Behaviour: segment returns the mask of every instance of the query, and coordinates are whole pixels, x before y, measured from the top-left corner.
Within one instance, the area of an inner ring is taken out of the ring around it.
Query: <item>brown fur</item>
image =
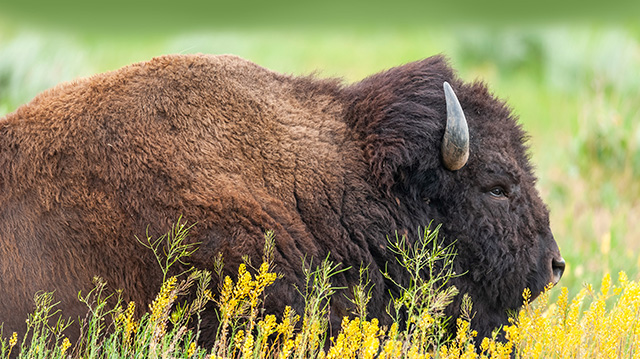
[[[431,219],[445,223],[447,240],[459,239],[459,270],[473,270],[456,284],[477,298],[482,335],[506,320],[505,310],[517,308],[516,298],[527,284],[537,294],[548,281],[550,256],[559,256],[548,227],[548,215],[533,186],[535,181],[522,144],[523,134],[504,105],[489,95],[482,85],[466,85],[456,79],[443,58],[435,57],[388,71],[347,87],[337,81],[283,76],[233,56],[178,55],[161,57],[111,72],[57,86],[0,120],[0,319],[5,322],[5,331],[21,331],[35,291],[54,291],[65,316],[82,316],[86,309],[76,299],[78,291],[90,289],[92,276],[105,277],[110,288],[122,288],[128,300],[149,304],[159,287],[162,276],[151,252],[143,248],[133,236],[143,237],[147,226],[152,236],[160,236],[180,215],[197,224],[189,240],[202,243],[190,261],[199,268],[211,269],[217,252],[224,255],[228,275],[235,271],[244,254],[259,262],[265,230],[275,230],[277,271],[285,275],[270,289],[265,308],[270,312],[280,313],[286,304],[302,313],[303,304],[293,285],[300,286],[302,257],[324,258],[330,252],[332,261],[356,268],[367,263],[375,286],[369,314],[383,318],[390,288],[379,273],[388,261],[391,273],[402,276],[386,246],[386,235],[406,229],[414,239],[419,225],[427,225]],[[477,178],[491,176],[501,164],[510,166],[527,197],[517,206],[527,222],[496,234],[483,232],[483,247],[470,242],[481,229],[468,227],[474,218],[496,230],[503,210],[480,205],[472,190]],[[468,114],[472,136],[472,156],[466,168],[454,173],[443,169],[438,154],[445,117],[441,83],[450,80]],[[504,268],[490,260],[485,264],[486,253],[503,254],[498,234],[511,236],[506,255],[526,258],[525,268],[499,287],[511,293],[485,293],[482,274],[501,277],[490,268]],[[340,293],[332,299],[331,312],[334,327],[350,310],[350,304]],[[217,322],[211,309],[203,319],[203,342],[211,344]],[[336,286],[351,286],[358,282],[355,268],[333,278]],[[489,163],[479,147],[489,145],[497,164]],[[469,222],[458,213],[471,212]],[[462,190],[448,199],[450,190]]]

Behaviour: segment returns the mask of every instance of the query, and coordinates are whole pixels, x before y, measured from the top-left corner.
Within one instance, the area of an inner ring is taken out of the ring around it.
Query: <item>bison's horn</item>
[[[453,90],[447,81],[443,83],[447,110],[447,122],[441,150],[445,167],[452,171],[458,170],[466,164],[469,156],[469,135],[467,123],[461,106]]]

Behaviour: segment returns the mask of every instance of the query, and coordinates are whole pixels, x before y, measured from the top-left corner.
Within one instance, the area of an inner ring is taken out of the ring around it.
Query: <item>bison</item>
[[[536,179],[528,159],[525,133],[505,103],[495,98],[482,83],[465,83],[457,77],[442,55],[383,71],[352,85],[337,80],[282,75],[235,56],[169,55],[60,85],[44,92],[0,120],[0,316],[5,332],[22,331],[36,291],[54,291],[64,316],[81,317],[87,308],[77,300],[78,291],[91,289],[93,276],[102,276],[112,288],[122,288],[126,299],[149,304],[163,279],[151,251],[145,250],[134,238],[164,233],[179,216],[197,224],[189,238],[201,244],[189,261],[197,268],[212,269],[218,252],[224,257],[228,274],[237,268],[245,255],[260,261],[266,229],[276,234],[275,264],[283,277],[272,286],[265,302],[266,311],[280,313],[286,304],[302,313],[304,303],[294,287],[302,285],[301,264],[303,257],[329,257],[346,268],[368,264],[373,290],[368,313],[389,322],[385,309],[393,289],[380,272],[383,268],[401,281],[402,272],[387,245],[387,236],[399,231],[417,239],[419,228],[431,222],[440,223],[445,244],[456,242],[455,271],[465,273],[451,282],[473,298],[475,315],[473,326],[481,338],[508,321],[508,312],[519,309],[524,288],[538,295],[548,283],[558,283],[565,265],[550,229],[548,210],[535,189]],[[330,303],[331,320],[337,328],[342,317],[350,313],[352,303],[339,294]],[[202,343],[212,344],[217,320],[213,310],[206,311],[202,320]],[[358,283],[358,272],[344,271],[332,278],[335,286],[350,287]],[[459,300],[449,307],[449,315],[458,316]]]

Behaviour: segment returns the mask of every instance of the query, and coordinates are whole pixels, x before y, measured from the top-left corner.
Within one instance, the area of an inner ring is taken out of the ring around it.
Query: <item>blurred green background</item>
[[[408,21],[396,10],[393,24],[362,18],[350,24],[288,19],[286,12],[265,24],[258,13],[252,17],[230,16],[210,10],[204,14],[192,8],[193,23],[176,13],[179,23],[171,21],[171,12],[149,13],[135,26],[129,17],[120,22],[111,21],[109,9],[95,19],[79,10],[69,13],[39,5],[16,7],[5,5],[0,12],[0,116],[9,113],[41,91],[64,81],[105,71],[166,53],[190,53],[235,54],[277,71],[294,74],[316,73],[320,76],[340,77],[349,83],[384,69],[440,53],[446,54],[463,79],[485,81],[496,95],[507,100],[530,134],[532,161],[536,164],[540,190],[551,211],[552,228],[568,265],[562,283],[574,295],[584,282],[598,284],[606,272],[616,276],[621,269],[637,280],[640,267],[640,179],[640,26],[625,10],[601,12],[606,21],[594,21],[581,17],[562,22],[552,15],[540,22],[521,14],[516,18],[491,17],[492,22],[473,20],[473,9],[452,24],[438,12],[404,10]],[[78,24],[70,25],[76,17],[83,19]],[[340,4],[335,2],[335,12],[340,14]],[[318,13],[332,8],[326,4]],[[275,13],[273,7],[264,12]]]

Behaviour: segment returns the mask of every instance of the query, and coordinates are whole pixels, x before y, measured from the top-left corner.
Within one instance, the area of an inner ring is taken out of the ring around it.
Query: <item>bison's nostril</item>
[[[560,260],[553,259],[552,261],[553,281],[554,284],[557,284],[560,280],[562,276],[565,269],[565,262],[563,258],[558,259]]]

